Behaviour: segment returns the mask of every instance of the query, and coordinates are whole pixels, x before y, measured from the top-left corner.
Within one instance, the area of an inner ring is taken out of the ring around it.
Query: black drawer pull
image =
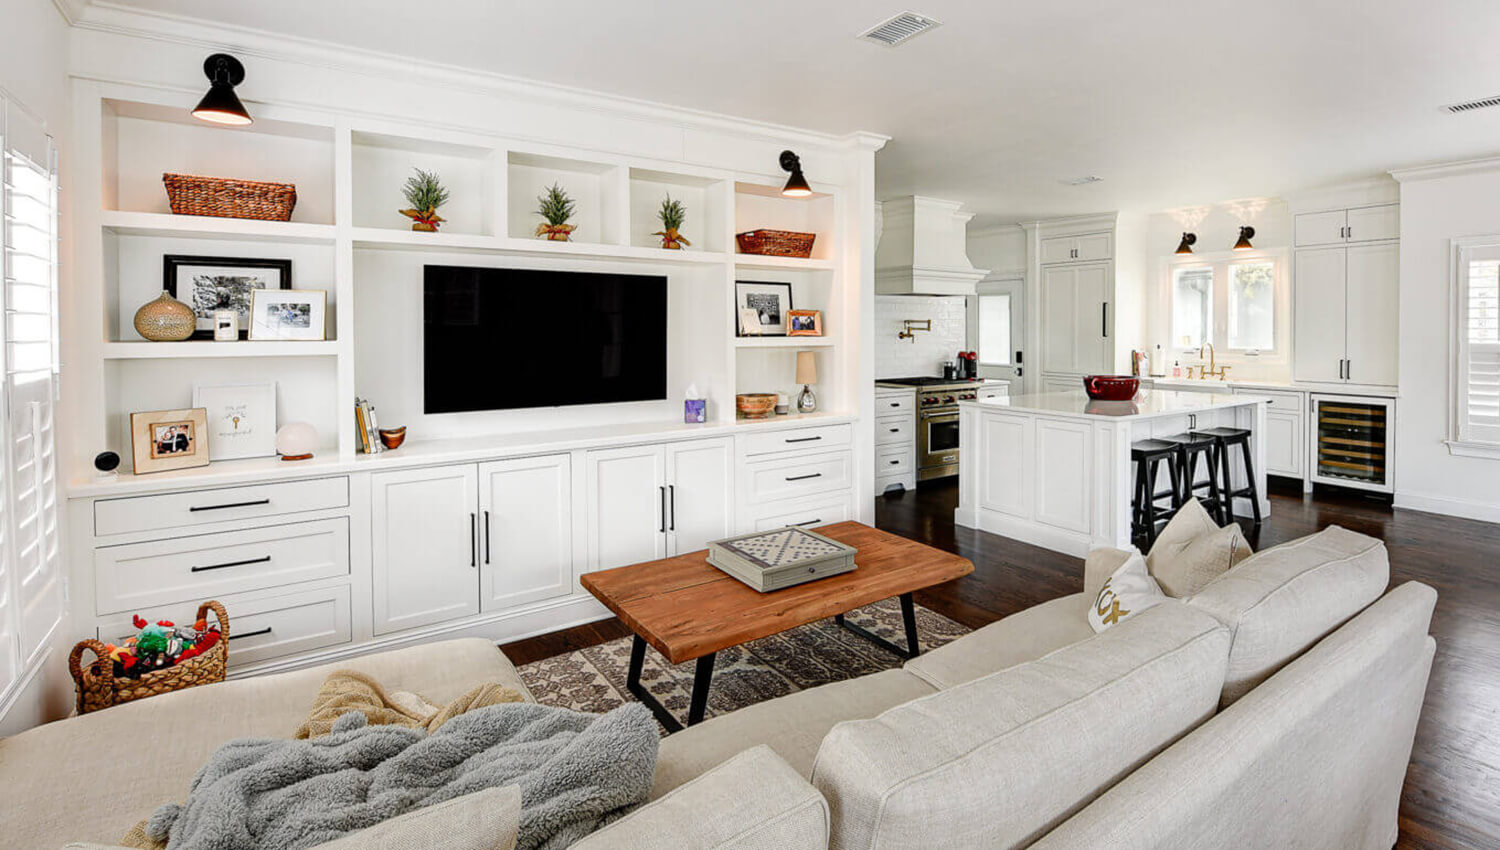
[[[891,428],[890,431],[892,433],[899,433],[901,429],[899,428]]]
[[[196,512],[264,505],[271,503],[269,498],[257,500],[206,506],[193,506],[189,508],[190,512]]]
[[[801,527],[819,524],[822,522],[821,517],[793,524],[796,527]]]
[[[789,482],[795,481],[806,480],[821,477],[823,473],[812,473],[814,474],[790,477],[786,477],[785,480]]]
[[[255,631],[233,634],[227,639],[233,640],[269,634],[273,631],[270,626]]]
[[[890,402],[890,407],[895,408],[897,408],[901,406],[901,402],[892,402],[891,404]]]
[[[891,460],[893,461],[889,461],[890,465],[899,465],[900,461],[898,460]]]
[[[795,438],[788,438],[783,441],[787,443],[797,443],[822,440],[822,436],[811,436],[813,437]]]
[[[270,555],[258,558],[235,561],[217,564],[191,567],[189,571],[194,573],[246,565],[270,562],[272,559]]]

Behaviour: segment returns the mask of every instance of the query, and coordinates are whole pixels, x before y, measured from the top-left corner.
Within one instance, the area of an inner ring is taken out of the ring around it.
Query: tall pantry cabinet
[[[1399,204],[1384,204],[1367,207],[1302,213],[1295,216],[1294,313],[1294,378],[1299,381],[1396,387],[1398,375]]]

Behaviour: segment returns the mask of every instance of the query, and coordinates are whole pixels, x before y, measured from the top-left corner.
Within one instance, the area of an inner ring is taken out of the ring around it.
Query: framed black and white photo
[[[235,310],[239,315],[240,337],[246,339],[253,291],[264,289],[292,289],[292,261],[287,259],[241,258],[178,255],[164,255],[164,289],[193,309],[197,318],[194,338],[214,339],[214,313],[220,310]]]
[[[744,314],[739,311],[753,310],[758,318],[759,332],[747,327],[744,321],[738,321],[737,335],[785,336],[787,332],[787,314],[792,308],[791,283],[784,282],[735,281],[735,293],[737,316]]]
[[[205,409],[209,444],[209,460],[214,461],[275,455],[276,417],[276,383],[263,383],[219,385],[194,385],[192,406]]]
[[[325,322],[326,292],[319,290],[280,290],[258,289],[252,292],[249,333],[249,340],[318,341],[325,339]]]

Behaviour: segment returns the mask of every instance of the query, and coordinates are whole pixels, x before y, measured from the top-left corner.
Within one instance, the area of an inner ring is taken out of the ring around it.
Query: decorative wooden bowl
[[[403,443],[406,435],[406,427],[402,426],[397,428],[385,429],[383,428],[378,430],[378,435],[383,446],[388,449],[396,449]]]
[[[777,399],[777,394],[753,393],[736,395],[736,405],[738,413],[745,418],[758,419],[767,418],[773,415]]]

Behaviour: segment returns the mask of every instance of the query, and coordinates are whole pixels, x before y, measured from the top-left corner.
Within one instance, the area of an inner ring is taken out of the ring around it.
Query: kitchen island
[[[1079,557],[1095,546],[1131,546],[1131,501],[1135,474],[1131,457],[1132,442],[1216,426],[1248,428],[1262,516],[1270,516],[1265,487],[1264,446],[1257,436],[1265,432],[1266,397],[1143,389],[1131,402],[1091,401],[1082,391],[1033,394],[960,403],[960,497],[955,519],[959,525],[983,530]],[[1234,448],[1230,464],[1235,488],[1244,487],[1244,472],[1239,450]],[[1235,515],[1252,515],[1248,498],[1238,498],[1233,507]],[[1165,464],[1156,483],[1158,492],[1169,488]]]

